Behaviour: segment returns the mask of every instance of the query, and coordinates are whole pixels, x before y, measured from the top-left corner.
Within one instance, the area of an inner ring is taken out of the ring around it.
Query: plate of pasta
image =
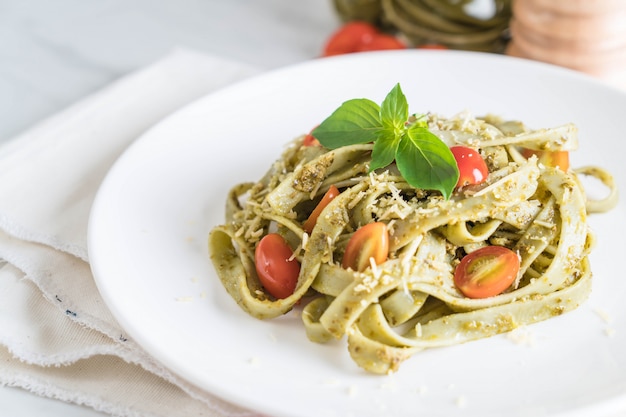
[[[90,261],[96,282],[109,308],[130,336],[160,363],[195,386],[239,406],[273,417],[354,416],[559,416],[610,415],[626,409],[626,284],[620,277],[626,227],[626,211],[618,195],[626,179],[619,146],[626,95],[582,74],[540,63],[491,54],[447,51],[384,51],[320,59],[264,74],[222,89],[174,113],[144,134],[120,157],[103,182],[93,206],[89,230]]]

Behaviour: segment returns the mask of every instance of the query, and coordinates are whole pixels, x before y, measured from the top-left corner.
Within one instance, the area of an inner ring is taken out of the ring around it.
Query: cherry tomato
[[[463,146],[453,146],[450,149],[457,163],[459,171],[459,178],[456,187],[462,187],[467,185],[480,183],[486,179],[489,173],[487,165],[477,150]]]
[[[374,51],[381,50],[385,50],[406,49],[406,45],[397,38],[391,35],[379,33],[371,39],[371,41],[361,44],[357,50],[357,52]]]
[[[537,155],[538,161],[544,165],[552,167],[559,167],[563,171],[567,171],[569,168],[569,151],[547,151],[533,150],[525,148],[521,151],[523,156],[528,159],[533,155]]]
[[[324,48],[323,56],[329,56],[349,53],[380,50],[397,49],[405,49],[406,45],[397,38],[391,35],[380,32],[376,26],[366,22],[353,21],[345,24],[331,35]]]
[[[312,131],[316,129],[314,128],[304,137],[302,146],[319,146],[320,142],[312,135]]]
[[[319,141],[312,135],[311,134],[307,134],[304,139],[302,145],[305,146],[316,146],[320,145]]]
[[[464,295],[470,298],[485,298],[497,295],[506,290],[515,280],[519,272],[520,262],[518,255],[508,248],[501,246],[487,246],[476,250],[463,257],[457,266],[454,273],[454,280],[455,284]]]
[[[323,209],[340,193],[336,186],[331,185],[329,189],[322,198],[303,225],[303,229],[310,235],[316,224],[318,218]]]
[[[275,232],[262,237],[255,250],[255,265],[259,279],[264,288],[273,296],[277,298],[285,298],[293,294],[296,286],[300,270],[300,263],[295,259],[291,259],[294,253],[284,238]]]
[[[354,233],[348,242],[342,261],[342,265],[345,269],[350,268],[356,271],[363,271],[370,266],[370,258],[374,259],[375,264],[381,264],[387,260],[389,249],[389,236],[386,224],[381,222],[374,222],[361,227]]]
[[[329,56],[355,52],[357,51],[360,45],[368,43],[378,34],[378,30],[375,26],[365,22],[354,21],[347,23],[334,32],[328,40],[323,51],[323,56]]]

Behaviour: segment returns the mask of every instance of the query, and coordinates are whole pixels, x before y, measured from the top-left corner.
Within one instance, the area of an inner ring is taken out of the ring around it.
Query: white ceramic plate
[[[213,270],[207,251],[207,234],[213,226],[222,222],[226,192],[234,183],[257,180],[275,160],[288,140],[311,129],[346,99],[365,96],[378,102],[399,81],[414,112],[434,111],[448,116],[467,109],[477,114],[493,113],[522,120],[533,127],[549,127],[572,121],[580,126],[581,150],[572,156],[572,165],[601,164],[614,173],[622,190],[626,187],[623,149],[626,96],[576,73],[536,63],[494,55],[433,51],[407,51],[360,54],[320,60],[262,75],[214,93],[172,115],[139,139],[118,161],[105,180],[93,208],[89,237],[90,257],[97,284],[113,314],[137,342],[162,363],[197,386],[237,404],[277,417],[372,416],[560,416],[601,415],[626,407],[626,284],[623,274],[626,227],[624,203],[608,214],[592,216],[591,223],[600,241],[592,257],[594,291],[589,301],[576,311],[523,329],[527,338],[516,342],[506,335],[417,354],[402,365],[398,373],[388,376],[368,375],[351,362],[344,341],[321,345],[308,342],[298,317],[292,313],[273,321],[262,322],[246,315],[227,295]]]

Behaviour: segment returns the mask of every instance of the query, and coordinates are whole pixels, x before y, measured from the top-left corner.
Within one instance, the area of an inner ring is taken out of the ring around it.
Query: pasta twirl
[[[578,129],[572,123],[550,129],[530,130],[521,123],[490,116],[479,119],[463,113],[450,119],[428,114],[428,129],[449,146],[462,144],[478,150],[488,166],[490,172],[485,182],[457,189],[447,201],[440,193],[411,187],[393,165],[369,173],[373,144],[350,145],[331,150],[318,145],[303,146],[303,136],[293,141],[260,181],[233,186],[227,200],[225,223],[214,228],[209,235],[210,256],[227,293],[250,315],[263,320],[280,316],[301,302],[303,325],[310,340],[321,343],[345,336],[351,356],[358,365],[373,373],[395,372],[403,360],[423,349],[461,343],[498,334],[575,309],[587,298],[591,288],[591,273],[588,257],[595,241],[586,221],[589,213],[609,210],[616,204],[617,192],[611,175],[597,166],[566,170],[541,164],[536,156],[528,156],[522,150],[549,151],[576,150]],[[485,246],[504,246],[518,254],[521,268],[512,285],[501,294],[484,298],[469,298],[460,291],[454,280],[454,271],[463,256]],[[273,298],[260,283],[255,265],[255,248],[262,237],[272,232],[283,235],[301,266],[294,293],[282,299]],[[374,222],[384,222],[389,231],[389,257],[358,272],[340,265],[348,240],[361,226]],[[611,191],[606,199],[589,201],[577,175],[591,175],[600,179]],[[323,195],[333,184],[341,191],[323,210],[309,236],[302,226]]]

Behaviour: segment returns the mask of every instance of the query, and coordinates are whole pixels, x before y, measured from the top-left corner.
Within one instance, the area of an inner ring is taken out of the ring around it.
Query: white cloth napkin
[[[87,241],[87,221],[93,198],[108,169],[125,148],[145,130],[176,109],[220,87],[256,73],[256,68],[186,50],[177,50],[150,66],[120,80],[0,147],[0,384],[21,387],[41,395],[85,405],[116,416],[252,416],[256,414],[225,402],[188,384],[157,363],[126,335],[107,309],[97,290],[88,264]]]

